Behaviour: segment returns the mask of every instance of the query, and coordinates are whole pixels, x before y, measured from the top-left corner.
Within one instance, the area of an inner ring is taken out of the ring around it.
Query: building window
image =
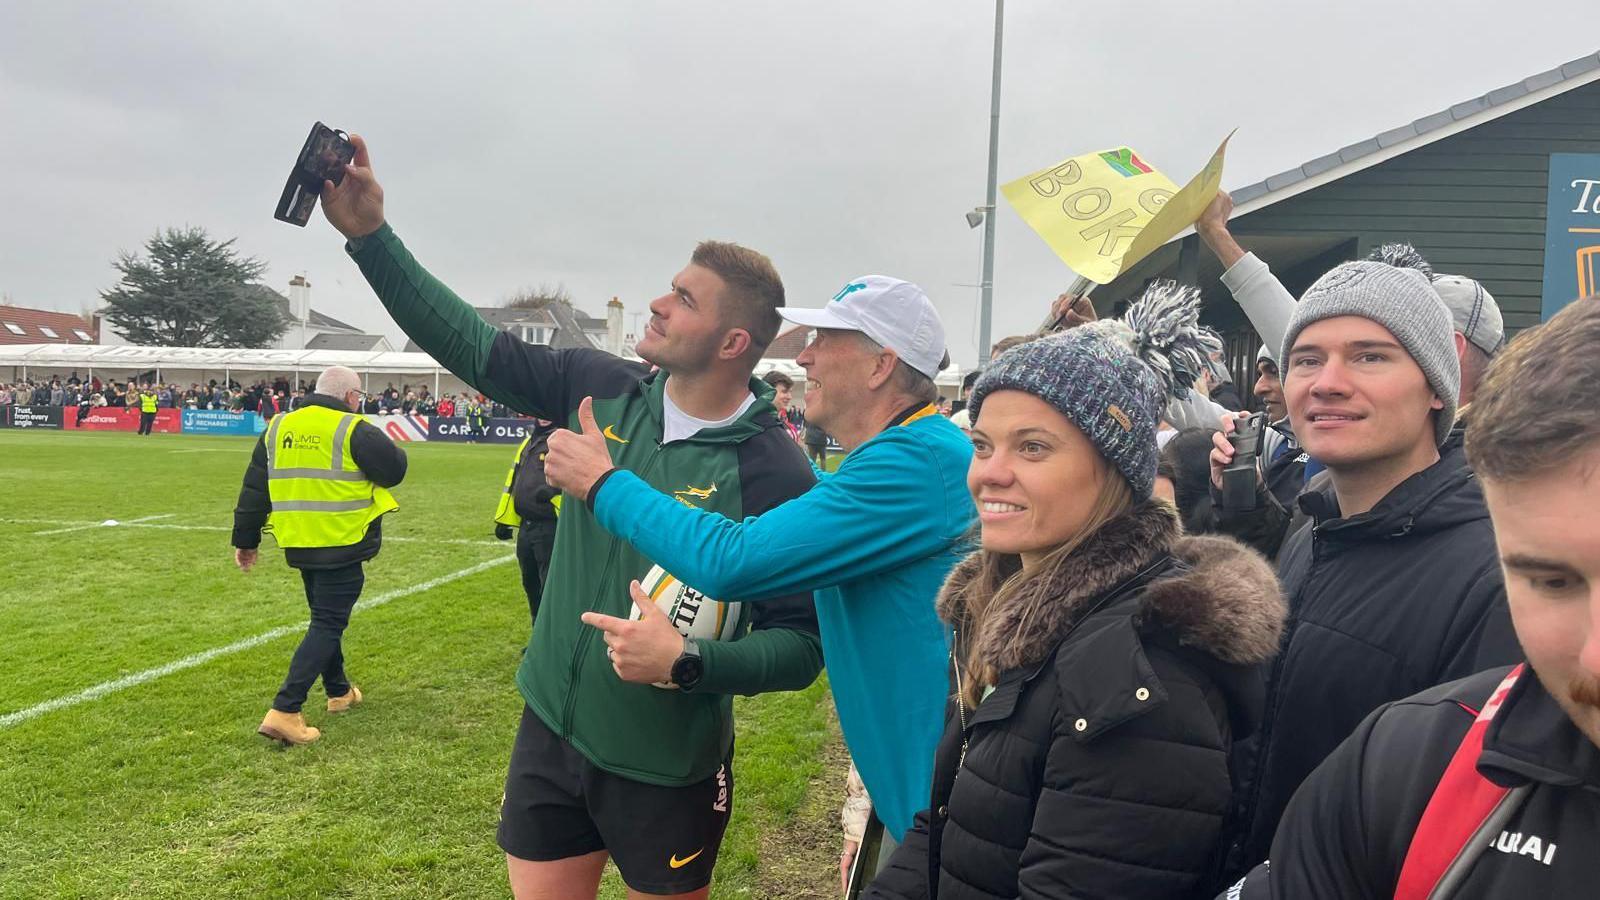
[[[552,336],[552,329],[544,326],[522,325],[520,329],[520,336],[524,341],[535,344],[548,345]]]
[[[93,337],[81,329],[74,329],[73,332],[79,339],[87,343],[93,343]]]
[[[3,322],[5,328],[13,334],[16,335],[25,335],[26,333],[23,328],[16,324],[11,322]]]
[[[41,334],[52,339],[58,339],[59,335],[49,326],[39,325],[38,328]]]

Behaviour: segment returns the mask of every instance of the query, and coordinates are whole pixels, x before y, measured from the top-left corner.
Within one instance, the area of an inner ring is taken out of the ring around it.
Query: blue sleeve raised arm
[[[942,471],[933,453],[913,436],[897,435],[863,449],[809,491],[758,516],[738,521],[682,505],[627,471],[616,471],[604,482],[594,499],[595,514],[601,525],[692,586],[713,596],[759,599],[829,586],[891,570],[946,549],[967,525],[962,511],[948,509],[947,492],[939,479],[966,475]]]

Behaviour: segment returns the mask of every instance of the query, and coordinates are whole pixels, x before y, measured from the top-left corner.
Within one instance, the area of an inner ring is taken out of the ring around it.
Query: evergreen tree
[[[272,345],[291,323],[283,296],[256,282],[266,270],[266,263],[252,257],[241,257],[233,246],[235,240],[213,241],[203,228],[164,229],[145,244],[146,256],[122,251],[112,265],[122,276],[120,284],[100,294],[106,306],[105,317],[129,342],[141,345],[209,347],[264,347]]]

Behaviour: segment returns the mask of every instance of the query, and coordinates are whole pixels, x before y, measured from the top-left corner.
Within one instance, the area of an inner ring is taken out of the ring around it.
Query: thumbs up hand
[[[640,616],[637,620],[587,612],[580,617],[584,623],[601,630],[614,671],[622,681],[643,684],[670,684],[672,665],[683,652],[684,638],[643,590],[636,579],[630,583],[630,593]]]
[[[578,409],[579,431],[560,429],[550,435],[544,465],[546,481],[581,502],[587,503],[594,485],[607,473],[614,468],[606,442],[611,439],[621,442],[619,438],[608,438],[594,418],[592,397],[585,397]]]

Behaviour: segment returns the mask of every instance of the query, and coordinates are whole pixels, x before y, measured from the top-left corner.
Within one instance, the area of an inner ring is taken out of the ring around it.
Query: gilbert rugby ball
[[[738,602],[723,602],[707,597],[701,592],[683,583],[656,564],[640,582],[643,590],[683,635],[698,641],[731,641],[740,637],[744,624],[744,605]],[[639,609],[634,605],[630,612],[630,619],[639,619]]]

